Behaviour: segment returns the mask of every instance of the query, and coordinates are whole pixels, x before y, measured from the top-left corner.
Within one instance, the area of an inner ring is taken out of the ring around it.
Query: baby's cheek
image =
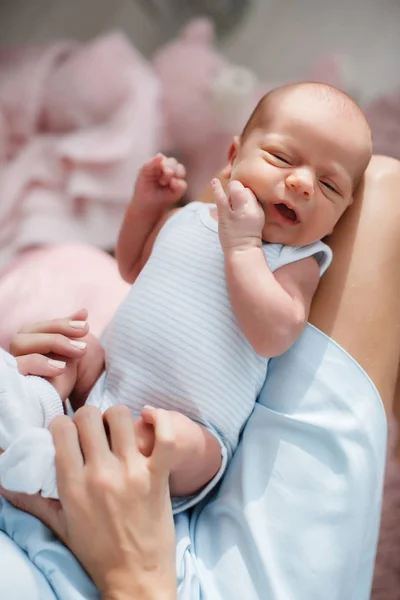
[[[332,205],[321,210],[316,213],[314,226],[315,230],[315,239],[321,239],[327,235],[331,234],[336,224],[340,217],[340,213]]]

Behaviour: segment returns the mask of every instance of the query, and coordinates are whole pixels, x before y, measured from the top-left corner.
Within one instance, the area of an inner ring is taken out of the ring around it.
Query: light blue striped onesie
[[[174,508],[176,512],[187,508],[204,497],[220,478],[237,445],[239,436],[253,408],[266,376],[268,360],[257,355],[243,334],[233,312],[226,285],[223,254],[219,240],[217,223],[210,214],[213,205],[194,202],[179,211],[166,222],[158,236],[148,261],[112,320],[105,335],[106,371],[90,395],[87,403],[98,406],[102,411],[116,404],[128,405],[134,416],[139,416],[142,407],[147,403],[160,408],[177,410],[212,431],[221,444],[222,464],[217,476],[195,497],[174,499]],[[331,250],[320,241],[305,247],[292,247],[275,244],[263,244],[265,256],[272,271],[306,257],[315,256],[322,274],[331,262]]]

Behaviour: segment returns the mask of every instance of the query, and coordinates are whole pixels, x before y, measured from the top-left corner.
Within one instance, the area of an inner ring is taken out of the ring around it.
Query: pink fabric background
[[[51,318],[67,315],[82,307],[88,308],[91,332],[99,336],[129,289],[129,285],[120,278],[115,260],[105,253],[86,245],[74,244],[62,244],[25,252],[14,262],[0,280],[0,313],[1,317],[0,338],[0,345],[7,348],[11,337],[24,325]]]

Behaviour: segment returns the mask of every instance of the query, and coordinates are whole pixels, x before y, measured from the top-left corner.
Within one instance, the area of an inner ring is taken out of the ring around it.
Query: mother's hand
[[[10,346],[10,351],[17,359],[19,371],[23,374],[37,375],[50,379],[62,398],[69,397],[72,405],[75,410],[84,404],[90,391],[104,369],[104,352],[98,339],[90,333],[87,321],[88,313],[84,308],[68,317],[41,322],[23,328],[12,340]],[[80,341],[87,345],[82,349]],[[75,373],[72,377],[71,370]]]
[[[61,502],[53,500],[2,491],[5,497],[18,507],[38,517],[69,547],[89,573],[104,599],[138,598],[171,600],[176,598],[175,538],[168,482],[175,444],[168,411],[157,411],[154,418],[155,442],[152,454],[148,457],[142,456],[137,446],[130,411],[125,407],[113,407],[104,414],[104,424],[100,411],[93,407],[85,407],[77,411],[74,421],[65,416],[56,417],[51,425],[56,451],[57,484]]]

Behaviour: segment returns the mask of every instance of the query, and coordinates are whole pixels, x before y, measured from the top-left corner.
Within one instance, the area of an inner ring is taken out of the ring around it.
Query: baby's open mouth
[[[283,203],[277,203],[276,202],[275,207],[282,216],[289,220],[293,222],[297,222],[298,218],[296,212],[285,204]]]

